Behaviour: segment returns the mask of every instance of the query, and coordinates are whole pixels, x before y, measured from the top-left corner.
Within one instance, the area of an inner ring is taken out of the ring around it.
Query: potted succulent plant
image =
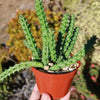
[[[53,97],[55,99],[61,98],[62,97],[67,93],[72,81],[72,80],[76,73],[78,68],[80,65],[80,61],[81,57],[84,57],[87,50],[88,50],[87,48],[88,46],[86,45],[75,55],[72,56],[71,52],[75,44],[75,42],[77,39],[79,28],[78,28],[74,26],[75,20],[75,19],[74,15],[69,16],[67,13],[64,14],[59,32],[57,42],[55,39],[54,31],[51,30],[48,26],[48,24],[46,20],[46,15],[45,15],[42,3],[42,0],[35,0],[35,6],[36,12],[40,22],[42,34],[42,39],[43,43],[42,50],[41,50],[37,48],[35,40],[30,30],[29,25],[24,17],[24,15],[20,15],[19,17],[20,23],[24,32],[26,39],[25,41],[24,39],[24,43],[33,53],[33,58],[31,61],[21,62],[20,64],[16,64],[12,67],[11,67],[0,74],[0,80],[2,81],[9,76],[17,71],[19,71],[25,68],[29,68],[32,67],[32,70],[35,75],[37,83],[40,93],[44,93],[43,92],[47,93]],[[67,36],[66,34],[67,31]]]

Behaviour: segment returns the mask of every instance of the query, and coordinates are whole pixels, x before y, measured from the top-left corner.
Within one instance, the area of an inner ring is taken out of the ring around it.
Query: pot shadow
[[[96,78],[96,82],[95,82],[91,79],[91,75],[89,74],[90,68],[91,63],[90,63],[92,58],[91,57],[91,56],[93,53],[95,49],[94,50],[94,46],[91,50],[90,49],[87,55],[86,62],[86,63],[83,70],[83,74],[84,78],[86,81],[86,85],[88,90],[91,91],[91,94],[95,94],[99,100],[100,98],[100,83],[99,85],[100,81],[100,71],[99,69],[99,74],[97,80]],[[97,38],[94,36],[90,39],[93,39],[91,40],[95,42]],[[91,45],[93,45],[92,43]],[[90,41],[90,43],[91,43],[91,42]],[[91,95],[91,97],[92,97],[92,96]]]

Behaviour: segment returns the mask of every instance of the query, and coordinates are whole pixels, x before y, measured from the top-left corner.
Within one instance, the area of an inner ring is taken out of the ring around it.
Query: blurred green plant
[[[9,57],[8,48],[5,44],[1,43],[0,46],[0,75],[1,73],[1,72],[8,68],[9,68],[9,63],[10,65],[9,61],[15,62],[14,61],[14,59],[12,59]],[[14,75],[13,78],[11,75],[11,77],[6,79],[6,80],[2,82],[0,80],[0,100],[8,100],[7,97],[8,99],[8,94],[10,94],[9,90],[11,89],[10,84],[13,83],[14,80],[13,79]]]
[[[5,98],[4,94],[7,94],[7,90],[8,86],[4,83],[6,82],[0,82],[0,100],[6,99]],[[7,56],[7,53],[3,44],[0,44],[0,74],[3,70],[1,63],[3,59],[3,58]]]
[[[8,96],[7,96],[9,92],[8,89],[11,89],[9,87],[9,83],[10,79],[7,78],[4,82],[1,82],[0,80],[0,100],[7,100]],[[0,62],[0,74],[2,72],[2,68],[1,61]]]
[[[95,100],[98,100],[100,97],[100,92],[99,94],[100,88],[100,72],[99,74],[100,69],[100,65],[92,63],[87,62],[85,66],[81,68],[81,71],[78,71],[78,75],[76,76],[74,80],[75,80],[75,85],[77,89],[81,94],[87,98],[91,98]]]
[[[2,71],[1,60],[0,63],[0,74]]]

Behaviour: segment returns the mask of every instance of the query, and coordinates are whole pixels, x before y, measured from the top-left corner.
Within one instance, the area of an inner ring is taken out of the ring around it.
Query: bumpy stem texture
[[[75,28],[75,31],[71,42],[70,45],[65,53],[66,60],[67,59],[68,59],[70,55],[72,50],[73,50],[75,43],[76,42],[79,31],[79,28]]]
[[[63,49],[64,53],[66,52],[69,45],[71,41],[71,36],[72,38],[74,29],[75,19],[74,15],[71,15],[71,17],[70,21],[71,19],[70,23],[67,35],[65,39],[64,50]]]
[[[55,36],[53,31],[49,30],[49,37],[48,42],[49,40],[49,46],[51,59],[52,61],[56,62],[57,58],[56,49],[56,45]]]
[[[14,65],[16,66],[11,67],[0,74],[0,80],[2,81],[6,78],[12,74],[16,73],[14,72],[19,72],[20,70],[34,66],[35,67],[39,67],[43,68],[44,67],[42,63],[35,61],[26,61],[28,62],[23,62],[19,64]]]
[[[68,21],[69,17],[68,13],[65,13],[62,19],[61,26],[60,25],[60,30],[59,33],[60,31],[63,37],[64,37],[66,30],[68,26]]]
[[[65,13],[62,20],[59,33],[58,35],[57,48],[57,53],[59,57],[57,61],[58,62],[62,60],[63,58],[62,54],[64,41],[64,37],[68,26],[68,22],[69,16],[67,13]]]
[[[42,63],[43,61],[44,65],[47,65],[49,61],[49,49],[48,44],[49,46],[48,42],[48,38],[49,34],[48,35],[49,31],[48,25],[46,20],[46,16],[44,12],[44,9],[42,4],[42,0],[35,0],[35,9],[37,13],[41,26],[42,34],[43,45],[42,50]]]
[[[20,23],[24,31],[24,33],[26,37],[27,40],[25,41],[24,42],[27,47],[31,50],[32,50],[34,59],[39,59],[39,53],[36,46],[35,40],[32,35],[32,33],[31,33],[26,20],[25,19],[23,15],[20,15],[19,17]]]
[[[88,51],[91,47],[92,49],[94,45],[96,42],[96,38],[97,40],[96,36],[94,36],[89,40],[86,42],[88,43],[84,45],[84,48],[83,48],[75,55],[67,60],[64,61],[60,63],[53,65],[55,66],[50,67],[50,70],[57,71],[55,70],[61,69],[67,66],[71,66],[69,65],[74,64],[78,61],[87,54],[85,53],[88,52]]]
[[[69,65],[74,64],[83,57],[85,56],[85,49],[84,48],[74,56],[71,58],[60,63],[53,65],[55,66],[50,67],[50,70],[55,71],[59,69],[61,69],[67,66],[71,66]]]

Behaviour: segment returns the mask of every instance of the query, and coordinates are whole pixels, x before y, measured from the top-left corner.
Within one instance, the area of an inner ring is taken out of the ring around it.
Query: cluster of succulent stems
[[[86,49],[85,46],[80,50],[77,54],[70,58],[68,57],[71,55],[71,51],[73,50],[75,43],[76,42],[79,30],[79,28],[75,27],[75,19],[74,15],[69,16],[67,13],[65,13],[62,19],[61,25],[58,36],[58,40],[56,42],[55,38],[54,31],[52,31],[49,27],[47,22],[45,12],[44,14],[44,9],[42,4],[42,0],[35,0],[35,8],[37,15],[38,16],[41,27],[42,35],[42,41],[43,43],[42,50],[41,50],[38,48],[37,47],[34,37],[33,37],[30,29],[26,19],[25,19],[23,15],[20,15],[19,17],[20,23],[24,32],[26,39],[24,42],[25,46],[30,49],[33,53],[33,58],[35,58],[31,61],[28,61],[20,63],[21,64],[16,64],[15,66],[11,67],[7,70],[4,72],[0,74],[0,80],[4,80],[7,76],[9,76],[17,71],[19,71],[25,68],[28,68],[32,66],[37,67],[44,68],[44,66],[48,65],[49,62],[54,62],[54,65],[49,68],[49,70],[56,71],[70,65],[75,63],[83,57],[85,56]]]

